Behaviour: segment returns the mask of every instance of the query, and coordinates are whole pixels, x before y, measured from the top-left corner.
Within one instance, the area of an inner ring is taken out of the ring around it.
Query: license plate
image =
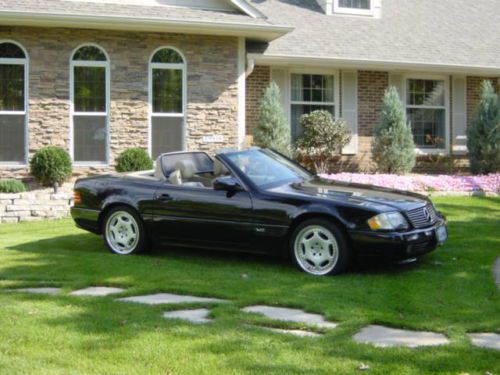
[[[440,245],[441,244],[446,241],[448,236],[447,234],[447,230],[445,226],[441,226],[436,229],[436,235],[437,241]]]

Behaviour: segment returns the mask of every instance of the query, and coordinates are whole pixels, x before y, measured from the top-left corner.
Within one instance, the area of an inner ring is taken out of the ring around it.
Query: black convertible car
[[[294,162],[273,151],[265,149],[219,153],[214,159],[202,152],[179,152],[164,154],[159,157],[154,171],[92,177],[78,180],[75,185],[74,203],[71,212],[77,226],[97,234],[102,234],[109,251],[122,255],[135,254],[147,249],[149,241],[167,245],[288,255],[301,270],[314,275],[337,274],[344,271],[354,257],[378,257],[400,260],[418,257],[433,250],[447,239],[446,221],[427,197],[416,194],[364,185],[328,181],[312,174]]]

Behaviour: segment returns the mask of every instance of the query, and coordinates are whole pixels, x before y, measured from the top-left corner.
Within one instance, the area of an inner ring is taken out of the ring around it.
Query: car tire
[[[335,275],[344,272],[350,264],[351,256],[351,250],[345,233],[339,227],[329,220],[323,219],[311,219],[303,222],[298,225],[293,232],[290,239],[290,255],[295,265],[302,271],[315,276]]]
[[[110,252],[120,255],[130,255],[137,254],[145,250],[148,241],[146,232],[142,221],[136,211],[131,208],[123,206],[119,206],[112,209],[107,213],[103,221],[103,225],[102,232],[105,244]]]

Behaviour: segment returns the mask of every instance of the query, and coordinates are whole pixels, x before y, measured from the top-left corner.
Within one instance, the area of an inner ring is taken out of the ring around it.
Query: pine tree
[[[405,123],[404,107],[399,97],[395,87],[390,87],[385,92],[382,115],[374,130],[374,138],[372,142],[372,151],[373,159],[377,165],[380,172],[388,173],[403,174],[411,172],[415,164],[415,147],[410,126]]]
[[[467,132],[467,143],[470,160],[470,166],[472,174],[486,174],[500,171],[500,97],[494,91],[493,84],[489,81],[483,81],[481,88],[481,98],[472,123]]]
[[[261,102],[259,122],[253,131],[254,143],[258,146],[264,148],[270,148],[286,155],[291,155],[291,140],[290,131],[283,108],[280,101],[280,91],[278,85],[273,81],[265,91],[264,96]]]

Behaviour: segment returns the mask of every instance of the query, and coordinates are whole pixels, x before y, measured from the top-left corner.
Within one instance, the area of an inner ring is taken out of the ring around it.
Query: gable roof
[[[265,45],[260,44],[251,46],[249,52],[254,52],[256,61],[279,62],[293,61],[305,63],[330,64],[334,61],[341,65],[356,67],[361,66],[382,68],[387,67],[429,67],[458,70],[496,73],[500,74],[500,15],[499,0],[382,0],[382,18],[339,15],[327,15],[315,0],[249,0],[255,7],[268,16],[270,22],[292,26],[294,30],[288,34]]]
[[[233,6],[233,10],[217,9],[207,9],[192,7],[164,5],[168,1],[157,1],[158,5],[136,2],[121,3],[117,1],[53,0],[26,0],[20,1],[0,0],[0,25],[46,26],[50,27],[95,28],[121,30],[152,31],[207,34],[216,35],[241,36],[257,40],[270,41],[290,31],[290,27],[275,25],[269,21],[255,8],[243,0],[228,0]]]

